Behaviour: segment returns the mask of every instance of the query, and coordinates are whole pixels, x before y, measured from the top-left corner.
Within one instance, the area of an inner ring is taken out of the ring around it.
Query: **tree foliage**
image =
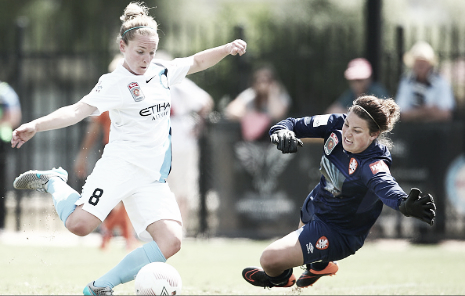
[[[207,87],[217,101],[225,95],[234,96],[247,82],[247,77],[255,66],[262,63],[270,63],[274,65],[295,102],[293,109],[303,112],[320,112],[344,90],[347,86],[342,74],[349,60],[365,54],[365,0],[342,1],[338,0],[164,0],[145,0],[146,4],[159,24],[160,43],[159,48],[166,49],[176,57],[189,55],[206,48],[216,46],[239,37],[244,38],[248,43],[248,54],[241,59],[228,59],[213,70],[196,75],[193,79],[202,86]],[[0,33],[3,40],[0,44],[0,62],[4,61],[9,66],[10,57],[15,55],[19,36],[17,26],[19,19],[24,26],[24,53],[48,55],[52,58],[67,54],[99,54],[104,57],[100,66],[100,73],[104,72],[113,53],[117,51],[116,39],[121,23],[119,19],[129,0],[0,0]],[[383,16],[384,26],[411,21],[405,13],[428,9],[418,1],[392,0],[383,2]],[[457,19],[457,12],[453,9],[454,1],[448,0],[433,6],[444,8],[441,13]],[[390,38],[383,37],[383,49],[393,49],[395,40],[389,30],[383,30]],[[444,16],[434,20],[444,22]]]

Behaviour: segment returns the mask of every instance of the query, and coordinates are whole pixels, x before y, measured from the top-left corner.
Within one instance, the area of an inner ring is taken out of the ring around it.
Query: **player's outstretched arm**
[[[435,212],[436,208],[433,197],[429,194],[424,195],[420,198],[421,191],[416,188],[412,188],[407,198],[408,199],[403,200],[399,206],[399,211],[403,214],[408,217],[413,217],[425,222],[432,226],[434,224]]]
[[[278,150],[282,151],[283,154],[288,153],[293,153],[297,152],[298,145],[299,146],[303,147],[303,142],[299,139],[296,137],[294,132],[287,129],[282,129],[274,132],[270,137],[271,143],[276,144]]]
[[[13,148],[20,148],[23,144],[29,140],[38,132],[62,128],[75,124],[91,114],[97,109],[94,107],[82,102],[77,102],[75,104],[63,107],[47,115],[22,125],[13,131],[11,143]]]
[[[224,45],[209,49],[196,53],[193,57],[193,64],[187,74],[191,74],[202,71],[211,67],[216,64],[224,58],[229,55],[235,55],[239,54],[241,56],[245,54],[247,45],[246,42],[240,39],[238,39]]]

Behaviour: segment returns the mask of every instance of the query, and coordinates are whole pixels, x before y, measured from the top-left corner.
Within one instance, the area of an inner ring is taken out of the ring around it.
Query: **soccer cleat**
[[[113,295],[113,291],[111,288],[107,287],[96,287],[92,284],[94,284],[94,282],[90,282],[84,289],[83,291],[83,295]]]
[[[279,287],[289,287],[293,286],[296,281],[296,279],[293,273],[285,284],[277,285],[273,284],[263,270],[263,269],[256,267],[247,267],[242,271],[242,275],[245,280],[252,285],[266,288]]]
[[[327,267],[320,271],[318,271],[311,269],[308,264],[307,268],[302,274],[297,281],[296,284],[298,287],[303,288],[310,286],[312,286],[317,280],[323,276],[330,276],[335,275],[338,270],[338,265],[334,262],[329,262]]]
[[[68,177],[67,171],[60,167],[58,169],[54,168],[51,170],[44,171],[32,170],[26,172],[22,174],[16,178],[13,184],[14,188],[19,189],[26,189],[35,190],[41,192],[47,192],[46,187],[47,189],[47,184],[50,179],[54,177],[58,177],[67,183]]]

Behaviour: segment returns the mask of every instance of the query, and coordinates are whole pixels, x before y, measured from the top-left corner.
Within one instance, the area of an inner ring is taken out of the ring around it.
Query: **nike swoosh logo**
[[[155,77],[157,76],[154,76],[149,79],[145,81],[147,82],[145,83],[148,83]]]
[[[254,269],[252,270],[251,270],[245,273],[245,275],[246,279],[247,279],[252,282],[255,282],[254,278],[253,280],[252,277],[255,273],[259,271],[258,269]]]

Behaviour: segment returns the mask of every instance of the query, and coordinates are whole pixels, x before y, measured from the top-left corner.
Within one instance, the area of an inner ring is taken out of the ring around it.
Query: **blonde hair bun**
[[[131,20],[139,16],[147,16],[148,14],[148,9],[143,3],[137,2],[132,2],[125,8],[124,13],[120,18],[121,21],[124,22]]]

